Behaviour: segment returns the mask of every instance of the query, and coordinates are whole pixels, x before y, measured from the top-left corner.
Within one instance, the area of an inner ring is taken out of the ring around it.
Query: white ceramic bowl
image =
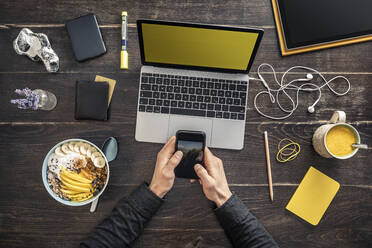
[[[108,183],[110,174],[109,165],[106,157],[104,153],[95,145],[87,140],[75,138],[76,139],[71,139],[65,140],[55,145],[48,153],[45,158],[43,162],[42,169],[42,177],[44,185],[46,189],[50,196],[51,196],[57,201],[65,205],[74,206],[82,206],[90,203],[96,199],[102,194],[106,187]],[[48,183],[47,176],[48,161],[50,156],[53,154],[56,148],[68,142],[84,142],[89,144],[98,150],[102,155],[105,160],[107,168],[107,177],[104,186],[97,195],[92,197],[89,199],[85,201],[79,202],[73,202],[65,200],[56,195],[50,188]]]

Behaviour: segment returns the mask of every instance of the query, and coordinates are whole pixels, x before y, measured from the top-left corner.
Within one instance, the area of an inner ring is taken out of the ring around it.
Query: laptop
[[[137,24],[142,66],[141,68],[135,137],[137,141],[145,142],[164,143],[179,130],[203,131],[206,135],[206,143],[207,147],[239,150],[243,149],[248,90],[249,86],[248,73],[256,54],[263,35],[263,30],[259,29],[201,24],[148,20],[138,20]]]

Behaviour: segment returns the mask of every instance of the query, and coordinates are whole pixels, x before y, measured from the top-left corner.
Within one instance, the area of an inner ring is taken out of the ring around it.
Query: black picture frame
[[[279,43],[282,56],[287,56],[302,53],[341,46],[363,42],[372,41],[372,29],[366,29],[363,31],[348,32],[336,35],[331,35],[320,37],[304,41],[291,41],[290,25],[288,20],[286,8],[290,7],[286,1],[287,0],[271,0],[272,7]],[[312,1],[302,0],[309,4],[314,4],[314,6],[319,6],[324,9],[324,13],[328,14],[324,17],[324,22],[332,19],[332,14],[336,13],[340,14],[343,7],[341,2],[334,1],[336,5],[331,9],[327,9],[323,2],[317,4]],[[313,15],[313,18],[317,18],[315,12],[307,8],[307,6],[303,6],[307,12]],[[290,3],[301,4],[301,0],[297,1],[289,1]],[[301,11],[298,11],[297,15],[301,15]],[[366,4],[371,4],[371,3],[365,0]],[[326,3],[330,4],[330,0]],[[295,21],[292,25],[296,25]],[[350,11],[347,9],[343,11]],[[365,9],[370,9],[366,7]]]

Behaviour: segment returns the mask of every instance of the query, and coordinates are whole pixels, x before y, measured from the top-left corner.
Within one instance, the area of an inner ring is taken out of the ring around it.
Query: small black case
[[[89,14],[66,22],[66,28],[72,44],[72,46],[76,60],[80,62],[88,59],[93,58],[106,53],[106,49],[98,24],[95,14]]]
[[[108,110],[107,106],[108,100],[108,83],[104,82],[96,83],[89,81],[76,81],[75,110],[75,119],[80,120],[108,120]]]

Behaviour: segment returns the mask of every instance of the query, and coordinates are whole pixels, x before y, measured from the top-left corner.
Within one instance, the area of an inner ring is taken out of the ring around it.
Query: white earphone
[[[254,101],[254,106],[258,113],[265,117],[276,120],[280,120],[285,119],[292,115],[295,110],[297,109],[299,100],[299,94],[301,91],[308,92],[318,91],[319,93],[318,97],[312,105],[308,107],[308,113],[314,113],[316,104],[318,103],[321,97],[321,89],[326,86],[332,91],[335,95],[340,96],[346,95],[350,90],[351,85],[349,81],[346,77],[342,76],[337,76],[327,81],[323,75],[318,71],[314,69],[308,67],[302,66],[296,66],[292,67],[285,71],[279,83],[276,73],[273,67],[269,64],[263,62],[258,68],[257,72],[259,79],[249,77],[250,80],[254,80],[261,81],[266,89],[266,90],[260,92],[255,96]],[[277,117],[268,115],[262,112],[257,106],[257,101],[258,97],[263,94],[268,94],[272,103],[277,103],[279,107],[285,114],[285,115]],[[276,89],[271,88],[261,74],[261,69],[266,66],[273,72],[274,80],[280,87]],[[295,69],[299,69],[311,71],[306,74],[306,78],[299,78],[285,83],[285,78],[288,73]],[[330,83],[337,79],[343,79],[347,84],[347,88],[345,92],[338,92],[331,87]],[[282,93],[290,100],[292,107],[291,109],[285,109],[280,103],[279,97],[279,93]],[[325,83],[320,86],[309,82],[314,78],[313,74],[317,74]],[[296,90],[296,97],[294,100],[285,90]],[[298,86],[293,84],[297,82],[308,82]],[[271,92],[276,92],[276,96]]]
[[[308,81],[313,79],[313,75],[311,73],[307,73],[306,76],[306,78],[301,79],[301,78],[296,81]]]

